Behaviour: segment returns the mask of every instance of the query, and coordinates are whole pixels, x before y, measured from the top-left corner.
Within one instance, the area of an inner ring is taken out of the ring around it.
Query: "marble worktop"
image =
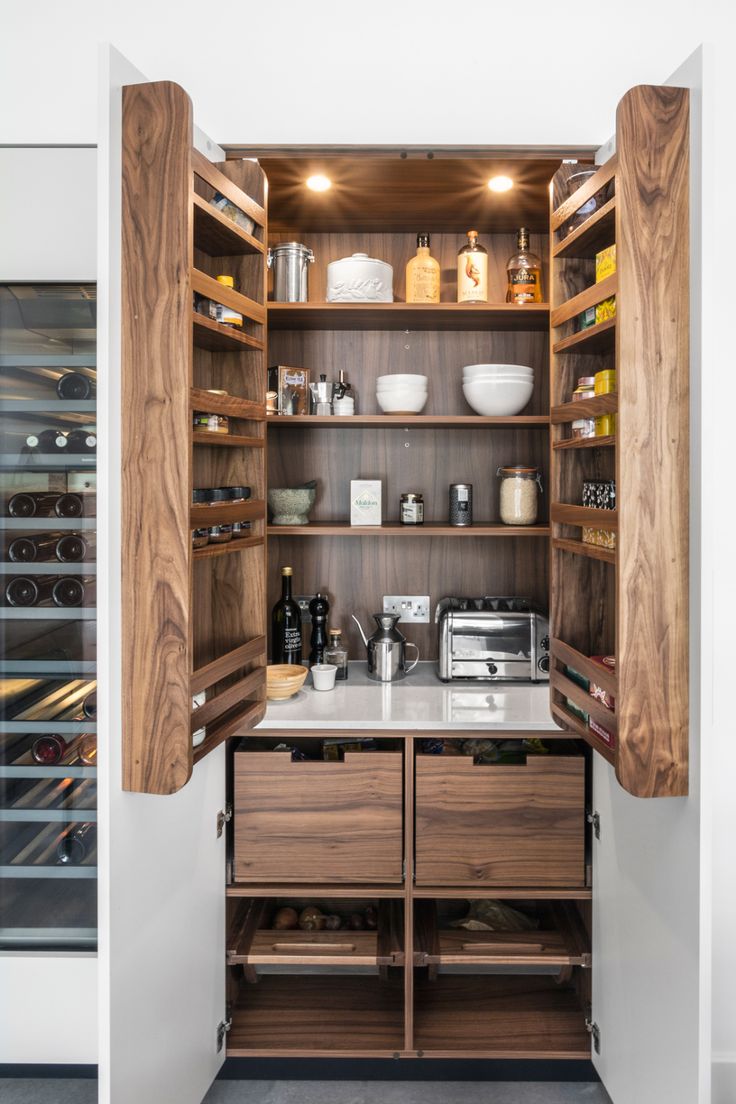
[[[284,702],[269,702],[266,715],[257,729],[326,730],[373,730],[383,728],[401,731],[494,730],[526,732],[554,731],[558,729],[549,712],[549,683],[440,682],[433,662],[422,662],[402,681],[386,684],[369,681],[366,662],[350,662],[348,680],[336,683],[334,691],[320,692],[313,689],[310,675],[297,695]]]

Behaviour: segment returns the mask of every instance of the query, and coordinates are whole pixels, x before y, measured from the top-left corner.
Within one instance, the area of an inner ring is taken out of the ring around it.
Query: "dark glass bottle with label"
[[[26,437],[26,445],[31,449],[46,453],[60,452],[68,447],[68,442],[67,437],[62,431],[54,429],[46,429],[37,434],[31,434]]]
[[[67,435],[67,445],[69,452],[74,454],[91,453],[96,452],[97,442],[97,437],[95,432],[83,429],[81,430],[72,430]]]
[[[293,572],[291,567],[283,567],[281,571],[282,579],[282,596],[272,610],[272,663],[277,664],[302,664],[301,612],[298,605],[292,597],[292,578]]]

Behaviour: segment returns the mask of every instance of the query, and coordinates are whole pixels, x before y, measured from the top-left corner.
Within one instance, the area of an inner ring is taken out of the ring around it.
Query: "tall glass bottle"
[[[520,228],[517,237],[517,253],[510,258],[507,265],[507,275],[508,281],[506,302],[520,304],[542,302],[541,267],[540,259],[536,255],[529,251],[529,231],[525,228]]]
[[[458,292],[457,297],[459,303],[483,303],[488,301],[488,257],[487,250],[478,243],[478,232],[470,229],[467,233],[468,242],[458,251],[457,268]]]
[[[406,303],[440,303],[440,263],[430,255],[430,234],[419,233],[417,237],[417,251],[415,256],[409,260],[406,266]]]
[[[292,597],[292,581],[293,571],[291,567],[282,567],[282,596],[272,610],[272,663],[277,664],[301,664],[302,658],[301,616],[299,607]]]

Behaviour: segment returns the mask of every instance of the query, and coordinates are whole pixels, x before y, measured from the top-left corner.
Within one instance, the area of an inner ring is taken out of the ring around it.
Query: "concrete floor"
[[[233,1081],[216,1081],[202,1104],[466,1104],[470,1099],[475,1104],[610,1104],[610,1099],[600,1084],[587,1083],[477,1082],[405,1082]],[[44,1080],[0,1079],[0,1104],[97,1104],[97,1085],[95,1080],[49,1079]]]

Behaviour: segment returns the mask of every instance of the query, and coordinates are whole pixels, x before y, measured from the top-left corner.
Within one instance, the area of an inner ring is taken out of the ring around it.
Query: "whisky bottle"
[[[281,571],[282,579],[282,596],[272,609],[272,663],[277,664],[302,664],[301,615],[298,603],[292,598],[292,578],[293,572],[291,567],[283,567]]]
[[[440,303],[440,266],[438,261],[430,255],[430,235],[421,233],[417,235],[417,254],[408,261],[406,268],[406,303]]]
[[[458,251],[457,270],[458,291],[457,298],[459,303],[483,303],[488,301],[488,257],[487,250],[478,243],[478,232],[470,229],[467,233],[468,242]]]
[[[510,258],[507,265],[508,286],[506,298],[506,302],[521,304],[542,302],[541,269],[541,263],[538,257],[529,251],[529,232],[525,227],[518,230],[517,241],[517,253]]]

